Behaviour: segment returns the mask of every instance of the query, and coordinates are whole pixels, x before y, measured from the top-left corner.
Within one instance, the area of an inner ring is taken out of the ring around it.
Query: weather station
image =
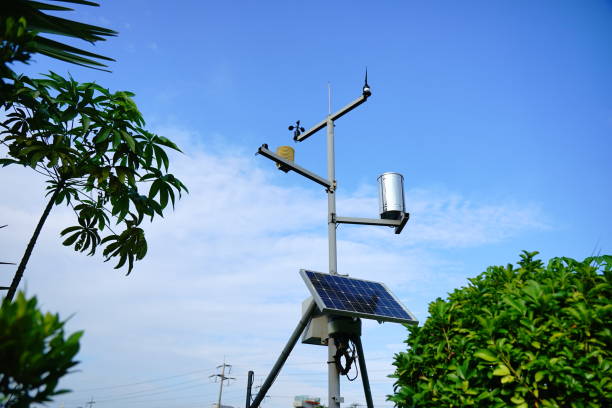
[[[289,146],[281,146],[273,153],[265,143],[260,147],[257,153],[275,162],[278,169],[287,173],[292,171],[324,187],[328,200],[328,235],[329,269],[327,273],[311,271],[303,269],[299,271],[311,296],[303,302],[301,318],[256,396],[252,398],[253,371],[249,371],[247,387],[246,408],[258,408],[275,380],[298,340],[302,337],[302,343],[328,347],[328,408],[339,408],[343,400],[340,391],[340,375],[348,376],[352,364],[357,361],[368,408],[373,408],[373,403],[361,338],[361,318],[371,319],[381,322],[392,322],[410,324],[419,324],[415,317],[393,294],[383,283],[338,274],[337,261],[336,233],[338,224],[374,225],[391,227],[400,235],[410,217],[405,208],[403,178],[402,174],[390,172],[378,176],[380,218],[339,217],[336,212],[336,192],[334,131],[335,121],[365,102],[372,95],[366,70],[365,80],[361,96],[334,113],[329,113],[327,117],[307,131],[300,125],[300,121],[289,127],[295,142],[302,142],[326,127],[327,137],[327,177],[320,176],[295,163],[295,150]]]

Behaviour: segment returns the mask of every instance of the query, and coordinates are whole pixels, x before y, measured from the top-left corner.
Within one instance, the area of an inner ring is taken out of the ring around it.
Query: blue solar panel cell
[[[320,309],[323,313],[340,314],[373,319],[381,321],[392,321],[413,324],[417,323],[416,319],[391,293],[383,284],[376,282],[342,276],[303,270],[300,272]]]

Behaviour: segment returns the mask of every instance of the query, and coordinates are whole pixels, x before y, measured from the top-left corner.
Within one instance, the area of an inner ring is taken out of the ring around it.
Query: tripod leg
[[[311,302],[307,310],[302,317],[287,343],[281,353],[272,369],[252,403],[250,405],[251,408],[258,408],[263,399],[275,380],[288,357],[303,331],[309,322],[316,307],[314,301],[311,300]]]
[[[358,355],[359,366],[361,373],[364,391],[368,408],[374,408],[369,382],[363,349],[360,336],[355,336],[353,340],[356,346]]]

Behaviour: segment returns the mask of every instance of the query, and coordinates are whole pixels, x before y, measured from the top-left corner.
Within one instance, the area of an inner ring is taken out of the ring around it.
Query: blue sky
[[[237,382],[228,388],[224,404],[243,405],[246,370],[254,368],[259,378],[266,373],[299,317],[301,303],[308,293],[297,273],[300,268],[323,270],[327,266],[325,196],[319,187],[296,175],[277,172],[271,162],[253,155],[259,145],[294,145],[287,127],[299,118],[307,128],[327,115],[327,85],[331,82],[334,111],[360,95],[366,65],[373,94],[368,102],[335,123],[339,215],[373,217],[377,214],[376,177],[384,171],[398,171],[406,177],[406,202],[412,217],[401,237],[383,228],[339,227],[339,268],[342,273],[385,282],[422,321],[427,317],[427,303],[459,286],[491,265],[516,262],[521,249],[541,251],[544,260],[557,255],[583,258],[594,253],[612,253],[611,183],[612,83],[612,5],[611,1],[415,2],[215,2],[183,1],[170,8],[168,1],[103,1],[100,8],[79,8],[71,17],[117,30],[121,34],[92,49],[116,59],[111,74],[70,66],[37,55],[29,66],[14,66],[17,71],[34,74],[51,70],[118,90],[133,90],[150,129],[178,141],[186,154],[174,156],[173,170],[192,190],[168,217],[149,228],[150,254],[127,279],[98,258],[85,258],[62,247],[56,234],[71,222],[68,211],[56,209],[26,274],[28,292],[38,294],[44,306],[69,317],[72,330],[85,329],[79,372],[67,377],[65,385],[75,390],[50,406],[77,407],[93,396],[99,408],[133,406],[209,407],[216,399],[216,385],[207,380],[224,358],[234,365]],[[20,254],[44,205],[41,181],[25,170],[8,168],[0,172],[3,189],[0,210],[10,226],[0,234],[3,253]],[[311,394],[326,398],[323,349],[299,345],[265,405],[285,408],[296,394]],[[400,351],[407,332],[400,325],[367,323],[364,338],[377,405],[385,406],[384,396],[392,391],[392,380],[386,379],[393,354]],[[325,175],[325,134],[318,134],[295,147],[297,163]],[[342,382],[347,404],[365,402],[359,385]]]

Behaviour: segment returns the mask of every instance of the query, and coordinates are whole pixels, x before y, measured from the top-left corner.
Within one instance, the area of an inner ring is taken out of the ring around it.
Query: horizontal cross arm
[[[326,126],[329,120],[334,121],[338,119],[354,109],[366,101],[369,95],[364,94],[338,111],[332,114],[327,118],[323,120],[305,132],[299,135],[293,137],[296,142],[300,142],[311,136]]]
[[[397,220],[387,219],[357,218],[358,217],[336,217],[335,222],[339,224],[346,224],[369,225],[395,227],[395,233],[397,234],[401,233],[409,218],[409,213],[403,213],[400,219]]]
[[[271,151],[266,147],[268,146],[264,144],[258,149],[258,153],[267,158],[279,164],[280,164],[282,170],[288,172],[286,171],[292,170],[297,173],[323,186],[328,189],[331,189],[332,183],[328,180],[302,167],[295,164],[294,162],[287,160]]]

